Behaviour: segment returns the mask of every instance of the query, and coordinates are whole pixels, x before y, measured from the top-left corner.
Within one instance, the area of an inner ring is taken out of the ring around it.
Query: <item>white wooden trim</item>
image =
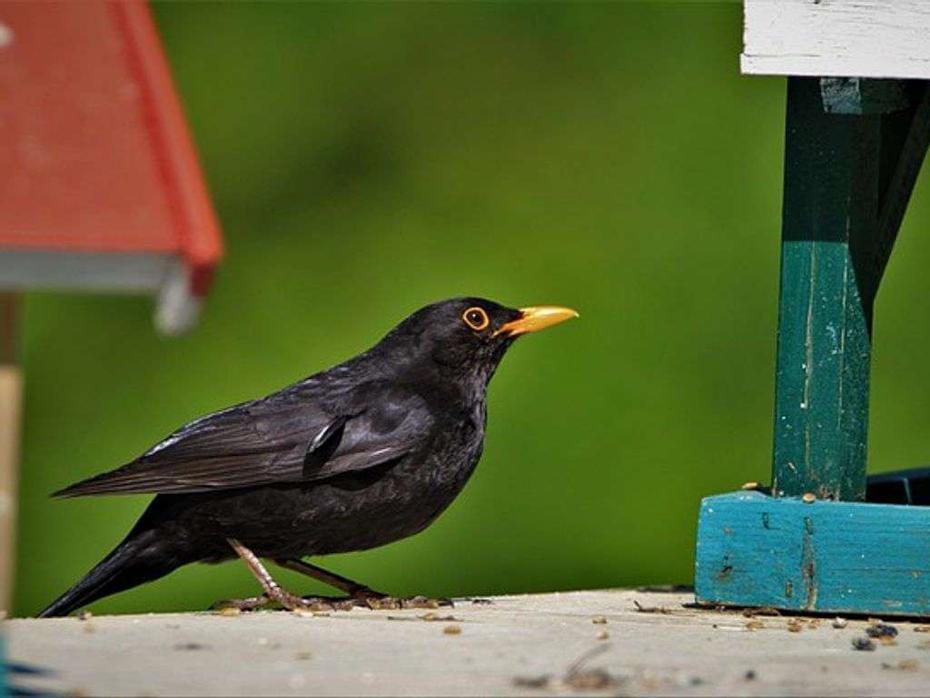
[[[930,0],[744,0],[744,49],[741,59],[742,73],[753,74],[930,79]]]
[[[144,293],[158,296],[154,323],[159,332],[168,335],[182,334],[192,328],[198,319],[202,301],[190,292],[188,271],[183,262],[170,255],[153,253],[85,253],[0,249],[0,290],[23,292],[33,290]]]

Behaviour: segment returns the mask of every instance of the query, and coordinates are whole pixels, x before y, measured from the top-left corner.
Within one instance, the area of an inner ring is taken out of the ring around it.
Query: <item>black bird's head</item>
[[[432,304],[417,311],[403,321],[383,339],[374,351],[391,357],[396,365],[424,371],[434,368],[448,378],[478,382],[483,387],[490,379],[506,351],[518,336],[546,328],[578,316],[577,312],[568,308],[553,306],[526,307],[518,309],[507,307],[486,299],[470,297],[451,299]]]

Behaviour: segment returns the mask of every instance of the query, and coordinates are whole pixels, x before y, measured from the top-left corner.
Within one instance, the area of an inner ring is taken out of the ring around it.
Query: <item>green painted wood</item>
[[[756,492],[740,492],[705,498],[700,509],[695,575],[695,593],[699,603],[781,608],[790,610],[887,615],[930,615],[930,509],[923,507],[823,501],[808,503],[796,498],[772,497]]]
[[[785,173],[773,466],[774,493],[795,497],[809,491],[824,499],[862,501],[865,487],[872,315],[875,297],[930,138],[930,94],[926,83],[848,79],[789,78]]]
[[[835,114],[882,114],[905,109],[910,105],[906,82],[897,80],[878,80],[853,77],[825,77],[820,79],[821,97],[824,111]]]
[[[877,231],[878,199],[878,171],[881,117],[873,114],[839,115],[824,112],[819,80],[812,78],[789,78],[781,278],[776,383],[776,405],[773,477],[775,492],[791,496],[810,491],[822,498],[855,500],[864,498],[865,480],[872,297],[863,297],[859,288],[863,255]]]

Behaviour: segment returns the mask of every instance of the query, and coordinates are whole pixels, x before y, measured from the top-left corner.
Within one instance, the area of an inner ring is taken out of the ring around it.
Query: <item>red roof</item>
[[[40,251],[62,253],[109,253],[170,255],[181,259],[189,270],[191,293],[205,295],[212,271],[222,254],[220,231],[150,12],[143,2],[82,1],[0,3],[0,163],[0,251]]]

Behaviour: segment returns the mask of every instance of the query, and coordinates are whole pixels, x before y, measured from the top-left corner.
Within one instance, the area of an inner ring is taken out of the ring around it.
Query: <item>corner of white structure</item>
[[[181,261],[176,261],[170,267],[157,295],[154,323],[158,332],[165,336],[177,336],[185,334],[193,328],[199,319],[203,300],[191,292],[191,282],[188,268]]]

